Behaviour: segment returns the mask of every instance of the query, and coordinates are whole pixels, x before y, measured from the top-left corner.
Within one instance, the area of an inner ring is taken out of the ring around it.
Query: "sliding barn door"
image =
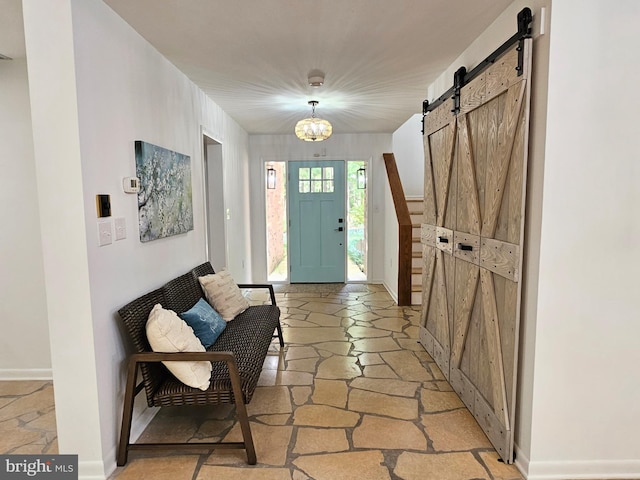
[[[530,82],[530,39],[524,43],[522,74],[518,75],[518,53],[516,46],[461,89],[460,110],[455,116],[448,101],[434,110],[425,119],[425,223],[422,228],[424,274],[421,343],[434,358],[455,390],[475,417],[503,459],[510,463],[513,459],[513,437],[521,290],[522,239],[523,241]]]

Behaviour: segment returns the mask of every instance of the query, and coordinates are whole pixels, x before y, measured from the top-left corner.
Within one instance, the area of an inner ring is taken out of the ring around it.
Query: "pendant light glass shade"
[[[332,133],[332,125],[326,120],[315,117],[315,106],[319,103],[316,101],[311,101],[307,102],[312,106],[312,116],[304,119],[297,122],[295,129],[295,133],[298,138],[305,141],[321,141],[330,137]]]

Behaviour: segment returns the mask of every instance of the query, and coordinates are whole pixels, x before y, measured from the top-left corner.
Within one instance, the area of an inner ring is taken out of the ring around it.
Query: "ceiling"
[[[419,113],[429,85],[513,0],[141,0],[103,0],[120,16],[190,78],[250,134],[292,134],[296,121],[311,114],[308,100],[319,100],[315,114],[332,122],[334,133],[392,133],[414,113]],[[0,0],[0,53],[13,57],[24,55],[24,43],[21,22],[11,21],[5,13],[20,14],[20,0]],[[325,73],[325,83],[320,89],[307,86],[308,73],[316,68]]]

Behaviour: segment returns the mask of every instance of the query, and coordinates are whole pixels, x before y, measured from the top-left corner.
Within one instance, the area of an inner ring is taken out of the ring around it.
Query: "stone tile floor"
[[[283,285],[276,288],[286,344],[282,350],[274,343],[266,360],[258,388],[248,408],[258,459],[258,466],[247,466],[244,450],[195,451],[191,454],[152,453],[132,452],[126,466],[117,468],[110,480],[150,479],[159,480],[236,480],[384,480],[518,480],[523,478],[514,466],[501,463],[486,437],[445,380],[435,363],[417,342],[419,309],[415,307],[397,307],[382,285],[344,285]],[[56,451],[51,383],[33,382],[22,390],[0,383],[0,453],[35,453]],[[143,434],[143,441],[240,441],[241,437],[232,407],[162,408]],[[258,303],[266,300],[266,296],[254,295],[251,301]],[[12,448],[4,438],[19,439]],[[44,406],[34,407],[39,400]]]
[[[1,381],[0,386],[0,454],[54,454],[58,452],[55,417],[53,389],[52,381]]]

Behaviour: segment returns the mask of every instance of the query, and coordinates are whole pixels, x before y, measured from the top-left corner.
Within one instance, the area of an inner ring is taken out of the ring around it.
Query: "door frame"
[[[213,266],[217,270],[228,265],[228,256],[227,215],[227,206],[224,177],[223,144],[203,128],[201,128],[202,166],[202,170],[204,201],[204,215],[205,253],[207,259]],[[210,217],[212,210],[212,191],[216,191],[216,199],[221,201],[222,207],[216,210],[215,225]],[[218,248],[212,249],[212,231],[223,235],[222,241],[218,242],[218,247],[223,246],[223,252]],[[218,181],[214,187],[210,182],[209,175],[215,171]]]
[[[290,171],[291,165],[297,162],[314,161],[344,161],[345,165],[345,186],[344,190],[345,200],[345,227],[348,233],[349,224],[347,220],[348,206],[348,181],[347,177],[348,169],[348,163],[355,161],[363,162],[366,170],[366,179],[367,185],[365,189],[366,203],[366,243],[367,271],[365,280],[349,281],[348,276],[348,254],[347,245],[345,245],[345,283],[364,284],[369,283],[371,278],[370,235],[371,202],[370,191],[372,187],[374,178],[372,170],[373,161],[371,156],[366,158],[360,157],[325,157],[327,156],[315,157],[305,159],[303,158],[292,160],[286,160],[274,158],[261,158],[261,170],[260,174],[263,206],[263,222],[264,227],[263,232],[264,237],[263,244],[265,251],[264,263],[265,267],[265,279],[267,279],[269,274],[268,270],[267,239],[268,232],[266,222],[267,215],[266,212],[267,207],[266,200],[266,165],[271,162],[285,162],[287,175],[288,177]],[[290,219],[289,204],[288,198],[289,194],[289,182],[287,178],[286,192],[287,196],[286,209],[287,219]],[[290,230],[287,226],[287,258],[290,259]],[[291,279],[288,271],[286,279],[282,281],[274,281],[270,283],[278,283],[289,284]],[[349,235],[345,235],[345,241],[347,241]]]

